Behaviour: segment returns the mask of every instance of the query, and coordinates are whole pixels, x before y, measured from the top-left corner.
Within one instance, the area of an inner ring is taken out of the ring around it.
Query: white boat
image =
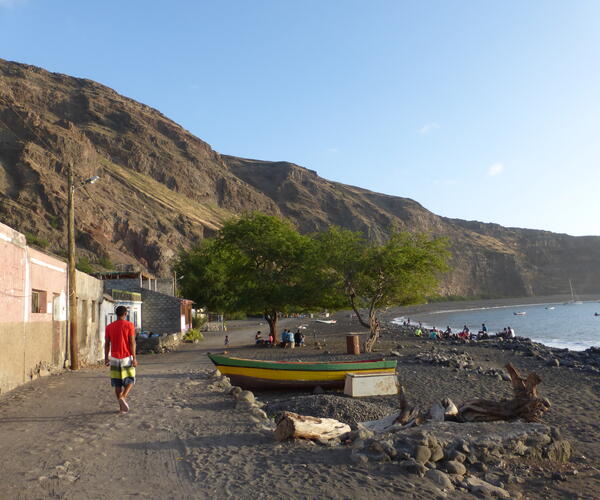
[[[317,319],[316,322],[327,324],[334,324],[338,321],[334,319]]]
[[[570,290],[571,294],[571,300],[567,302],[563,303],[566,305],[575,304],[583,304],[583,302],[579,300],[576,300],[576,295],[575,295],[571,279],[569,279]]]
[[[525,311],[521,311],[519,312],[514,312],[513,314],[516,316],[523,316],[527,314]]]
[[[549,310],[553,310],[556,308],[553,306],[549,306],[551,307],[547,307],[544,309]]]

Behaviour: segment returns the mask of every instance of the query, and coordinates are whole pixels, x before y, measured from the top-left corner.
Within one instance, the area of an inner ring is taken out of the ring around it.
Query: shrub
[[[202,317],[198,316],[198,317],[193,316],[195,317],[192,317],[192,328],[194,329],[201,330],[203,326],[207,323],[208,319],[206,316]]]
[[[49,246],[49,242],[45,239],[34,234],[26,231],[25,235],[27,244],[30,245],[34,245],[45,249]]]
[[[204,338],[203,334],[199,331],[195,329],[190,329],[185,333],[184,338],[184,342],[196,343],[201,341],[205,339]]]
[[[55,215],[49,215],[48,218],[48,222],[51,227],[55,229],[59,229],[61,225],[61,218]]]
[[[109,270],[113,270],[114,269],[114,265],[111,261],[108,256],[103,256],[98,260],[98,264],[104,268],[105,269]]]
[[[78,259],[76,266],[76,268],[80,271],[89,274],[93,273],[95,271],[94,270],[88,258],[84,256],[83,256]]]

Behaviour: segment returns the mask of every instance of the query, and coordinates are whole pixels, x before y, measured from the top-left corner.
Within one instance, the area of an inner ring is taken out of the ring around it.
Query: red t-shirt
[[[105,341],[110,342],[111,354],[112,357],[122,359],[132,355],[130,347],[130,337],[135,335],[135,327],[133,323],[126,320],[117,320],[107,325],[105,332]]]

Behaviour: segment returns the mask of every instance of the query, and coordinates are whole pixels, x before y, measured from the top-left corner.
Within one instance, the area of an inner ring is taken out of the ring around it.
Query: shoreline
[[[424,304],[393,307],[383,313],[387,320],[391,314],[432,314],[456,312],[471,310],[481,310],[514,307],[524,307],[546,305],[557,305],[571,300],[571,295],[551,295],[549,296],[541,296],[489,299],[479,299],[459,301],[432,302]],[[600,302],[600,296],[596,295],[580,296],[580,300],[584,302]]]
[[[402,326],[401,320],[410,317],[412,322],[421,321],[420,316],[429,315],[482,312],[513,308],[520,308],[561,305],[571,299],[570,295],[555,295],[551,296],[510,298],[465,301],[454,301],[429,303],[420,305],[391,308],[380,316],[390,325]],[[590,345],[584,340],[580,342],[568,342],[557,339],[556,342],[542,338],[530,332],[522,337],[550,349],[562,350],[567,349],[573,352],[583,352],[594,347],[600,347],[600,342]],[[598,297],[594,295],[581,296],[581,301],[586,304],[598,302]],[[427,322],[423,321],[424,326],[427,327]]]

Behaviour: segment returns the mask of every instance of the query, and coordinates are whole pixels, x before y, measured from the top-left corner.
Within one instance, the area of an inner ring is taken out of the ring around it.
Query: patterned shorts
[[[109,357],[111,385],[111,387],[121,387],[135,383],[135,368],[132,364],[133,360],[132,356],[124,358],[115,358]]]

